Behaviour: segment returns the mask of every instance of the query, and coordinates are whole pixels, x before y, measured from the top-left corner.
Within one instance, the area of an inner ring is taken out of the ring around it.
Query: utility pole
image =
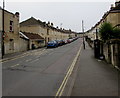
[[[85,45],[84,34],[84,21],[82,19],[82,26],[83,38],[83,47],[85,50]]]
[[[4,31],[5,33],[4,26],[4,11],[5,5],[5,1],[3,0],[3,4],[2,15],[2,27],[3,31],[2,29],[1,40],[1,42],[2,46],[1,44],[2,48],[1,47],[2,50],[2,57],[3,59],[4,51]]]
[[[96,27],[96,39],[98,39],[98,29]]]
[[[62,23],[60,23],[60,29],[62,30]],[[61,33],[61,40],[62,38],[62,32]]]

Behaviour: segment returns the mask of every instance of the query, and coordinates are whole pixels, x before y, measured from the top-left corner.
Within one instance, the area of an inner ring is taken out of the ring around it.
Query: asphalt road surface
[[[55,96],[62,83],[67,72],[73,62],[74,58],[75,58],[78,51],[79,50],[82,43],[82,39],[79,39],[71,43],[57,48],[43,49],[38,49],[38,51],[32,52],[31,52],[28,54],[17,57],[11,60],[6,61],[2,63],[2,67],[3,71],[2,73],[3,83],[3,96]]]

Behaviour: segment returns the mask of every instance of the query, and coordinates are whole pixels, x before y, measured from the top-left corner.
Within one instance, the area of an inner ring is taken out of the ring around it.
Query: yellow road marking
[[[2,63],[10,61],[15,60],[19,58],[26,57],[24,56],[32,55],[32,53],[24,53],[24,54],[16,56],[17,57],[13,57],[9,59],[4,60],[0,60],[0,63]],[[42,52],[46,50],[47,49],[43,49]],[[38,53],[41,51],[37,52],[39,51],[35,52],[35,53],[39,52]]]
[[[29,62],[32,63],[39,60],[40,59],[36,59],[36,60]]]
[[[48,52],[49,51],[46,51],[40,54],[38,55],[42,55]]]
[[[39,51],[31,53],[30,55],[36,55],[37,54],[38,56],[39,53],[43,53],[46,49],[41,50],[43,51]]]
[[[20,56],[18,56],[7,60],[0,62],[2,63],[14,60],[20,58],[25,57],[23,56],[28,56],[30,54],[25,54]]]
[[[55,96],[55,98],[59,96],[59,97],[62,96],[64,90],[68,80],[74,68],[76,63],[81,51],[82,47],[82,45],[81,45],[79,50],[71,65],[65,77],[66,78],[64,78],[62,83]]]
[[[32,60],[33,59],[30,59],[26,60],[26,62],[28,62]]]
[[[12,68],[20,65],[21,64],[17,64],[10,67],[12,67]]]

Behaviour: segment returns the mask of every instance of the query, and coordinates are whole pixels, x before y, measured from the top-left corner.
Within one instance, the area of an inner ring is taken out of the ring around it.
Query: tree
[[[113,36],[113,28],[111,24],[106,22],[102,24],[99,30],[100,36],[103,41],[106,42],[106,40],[108,40],[112,38]]]
[[[113,31],[113,39],[120,39],[120,29],[118,28],[114,28]]]

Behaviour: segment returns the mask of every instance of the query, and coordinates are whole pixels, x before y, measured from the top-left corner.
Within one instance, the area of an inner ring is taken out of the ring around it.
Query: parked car
[[[52,47],[58,47],[58,42],[56,41],[51,41],[47,43],[47,48]]]
[[[74,40],[71,39],[67,39],[67,42],[70,43]]]
[[[65,45],[66,43],[66,41],[64,40],[62,40],[62,45]]]
[[[59,47],[60,46],[62,45],[62,41],[60,40],[54,40],[57,41]]]
[[[70,43],[70,41],[71,40],[67,39],[67,43]]]
[[[61,45],[64,45],[65,44],[64,40],[60,40]]]
[[[68,43],[67,39],[64,39],[64,43],[67,44]]]

